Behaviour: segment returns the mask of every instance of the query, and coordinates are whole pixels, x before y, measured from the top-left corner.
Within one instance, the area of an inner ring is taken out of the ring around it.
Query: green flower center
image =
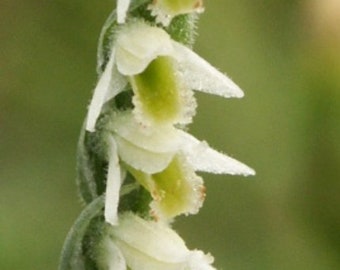
[[[153,206],[155,210],[165,217],[172,218],[180,214],[187,213],[195,213],[200,206],[204,198],[204,188],[202,180],[188,167],[183,164],[183,159],[175,156],[166,169],[161,172],[150,175],[135,169],[125,164],[128,170],[137,180],[143,187],[149,191],[154,201]]]
[[[132,86],[136,96],[136,99],[134,105],[140,109],[143,114],[157,123],[171,122],[177,118],[181,108],[180,95],[180,87],[178,79],[177,80],[173,64],[173,60],[169,57],[165,56],[161,56],[152,61],[143,72],[130,78]]]

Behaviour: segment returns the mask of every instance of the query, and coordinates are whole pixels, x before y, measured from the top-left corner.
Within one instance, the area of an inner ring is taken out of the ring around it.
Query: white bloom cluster
[[[255,174],[254,170],[238,161],[211,148],[204,141],[200,141],[181,128],[191,122],[196,110],[196,103],[193,90],[221,96],[241,98],[243,94],[242,90],[229,78],[181,43],[174,41],[164,29],[140,20],[127,18],[130,1],[118,0],[117,7],[117,21],[121,24],[115,34],[110,57],[96,87],[89,107],[85,130],[95,133],[97,120],[102,111],[104,104],[122,92],[132,89],[132,108],[112,111],[104,128],[104,135],[107,146],[108,168],[106,188],[105,215],[106,222],[112,225],[108,236],[102,241],[103,249],[115,255],[104,257],[105,269],[188,269],[207,270],[212,269],[212,258],[199,251],[189,251],[179,236],[166,225],[172,219],[181,214],[196,214],[202,205],[205,195],[205,190],[202,178],[195,173],[200,171],[218,174],[251,175]],[[130,213],[118,214],[118,206],[120,198],[120,189],[124,181],[125,171],[129,172],[143,188],[151,194],[150,214],[157,222],[144,220]],[[148,7],[158,23],[168,25],[173,17],[192,12],[199,12],[203,10],[202,0],[155,0]]]
[[[141,21],[135,21],[122,27],[117,35],[110,59],[94,91],[94,95],[90,105],[86,127],[88,131],[94,131],[96,122],[104,103],[126,89],[126,85],[130,83],[133,90],[133,110],[118,112],[112,115],[107,128],[110,132],[109,144],[110,148],[106,198],[106,220],[112,224],[118,224],[117,211],[121,181],[119,160],[126,164],[130,173],[148,190],[155,200],[151,206],[153,214],[159,218],[172,218],[180,214],[196,213],[201,205],[204,197],[202,180],[193,171],[201,171],[217,173],[251,175],[255,172],[245,165],[212,149],[206,143],[201,142],[182,130],[175,125],[190,123],[195,111],[196,104],[193,95],[193,90],[219,95],[225,97],[243,97],[243,91],[227,77],[182,44],[172,40],[164,30],[147,24]],[[168,183],[164,184],[157,178],[167,178]],[[171,209],[165,210],[171,205]]]

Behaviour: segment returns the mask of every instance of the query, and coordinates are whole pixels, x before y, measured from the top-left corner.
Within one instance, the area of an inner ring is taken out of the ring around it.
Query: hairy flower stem
[[[65,241],[62,252],[59,266],[59,270],[63,270],[84,269],[85,265],[83,253],[83,240],[91,221],[96,217],[102,215],[104,204],[104,200],[103,196],[100,196],[87,205],[81,213],[71,229],[68,234]]]

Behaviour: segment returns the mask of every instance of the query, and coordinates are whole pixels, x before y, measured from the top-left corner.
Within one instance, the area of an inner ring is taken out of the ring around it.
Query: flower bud
[[[172,18],[178,15],[182,14],[186,14],[194,12],[200,13],[204,11],[203,0],[154,0],[152,4],[150,4],[148,8],[150,9],[153,16],[156,16],[156,21],[166,26],[171,22]]]

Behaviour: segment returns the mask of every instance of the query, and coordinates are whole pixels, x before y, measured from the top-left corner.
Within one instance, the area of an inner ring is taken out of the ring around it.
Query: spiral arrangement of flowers
[[[87,114],[78,145],[78,185],[80,195],[86,206],[68,235],[64,247],[59,269],[101,269],[120,270],[155,269],[198,270],[213,269],[213,257],[198,250],[189,250],[183,241],[170,226],[177,215],[196,214],[202,206],[205,196],[204,181],[196,172],[206,172],[218,174],[247,175],[255,174],[254,170],[234,159],[213,149],[204,141],[199,140],[187,132],[187,125],[191,123],[196,112],[197,104],[194,95],[194,90],[227,98],[242,98],[243,92],[234,82],[191,50],[194,40],[197,17],[204,9],[202,0],[118,0],[116,7],[105,23],[99,41],[97,69],[99,76]]]

